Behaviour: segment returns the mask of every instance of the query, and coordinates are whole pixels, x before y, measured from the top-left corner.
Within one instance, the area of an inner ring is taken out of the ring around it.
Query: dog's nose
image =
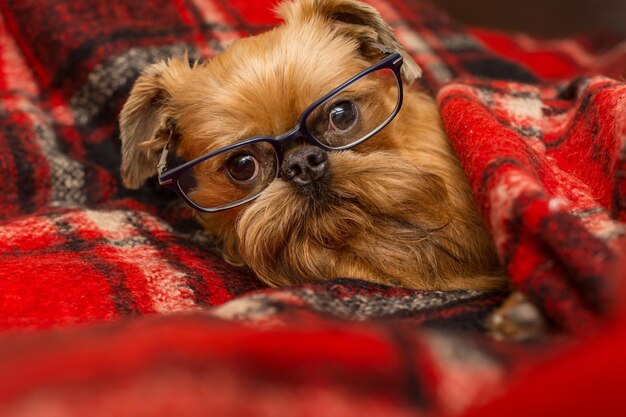
[[[312,146],[307,145],[296,149],[286,154],[281,167],[281,178],[286,181],[290,181],[300,187],[308,185],[320,180],[326,176],[329,164],[327,152],[322,149]]]

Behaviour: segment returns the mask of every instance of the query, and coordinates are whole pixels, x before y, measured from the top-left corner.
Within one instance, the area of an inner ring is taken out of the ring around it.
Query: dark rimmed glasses
[[[296,125],[286,132],[277,136],[256,136],[203,155],[172,169],[167,169],[167,159],[172,133],[164,148],[157,168],[159,184],[171,189],[190,206],[199,211],[208,213],[226,210],[246,203],[256,198],[278,177],[285,152],[289,145],[298,141],[329,151],[340,151],[352,148],[371,138],[389,124],[398,113],[402,105],[403,93],[400,71],[403,61],[401,54],[384,47],[379,47],[386,56],[382,60],[346,81],[310,105],[301,115]]]

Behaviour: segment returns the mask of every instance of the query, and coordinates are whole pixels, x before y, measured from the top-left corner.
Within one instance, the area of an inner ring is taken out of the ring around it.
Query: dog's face
[[[203,205],[216,206],[244,198],[258,187],[266,187],[254,201],[217,213],[199,215],[201,223],[223,241],[225,255],[231,260],[245,263],[269,285],[283,285],[337,277],[354,277],[389,283],[400,283],[419,288],[445,288],[448,271],[460,267],[475,255],[465,253],[457,233],[442,233],[456,219],[459,203],[467,197],[450,195],[458,186],[446,187],[445,181],[462,182],[451,155],[432,102],[415,92],[393,122],[369,140],[347,151],[329,152],[296,141],[285,150],[281,167],[261,149],[252,150],[235,160],[228,152],[212,158],[195,171],[195,199]],[[172,60],[149,67],[137,82],[121,115],[122,152],[122,176],[127,186],[136,188],[155,173],[158,155],[172,132],[174,150],[187,161],[257,135],[277,136],[292,128],[309,105],[326,93],[383,58],[375,43],[403,52],[402,78],[408,85],[420,72],[416,64],[406,55],[374,8],[352,0],[304,0],[293,3],[284,3],[278,8],[286,23],[270,32],[237,41],[209,62],[191,66],[184,60]],[[395,104],[397,91],[390,87],[390,80],[380,78],[360,83],[353,93],[362,96],[357,107],[340,108],[340,117],[321,114],[313,128],[326,135],[339,124],[367,130],[369,124]],[[416,134],[426,136],[424,152],[406,144]]]

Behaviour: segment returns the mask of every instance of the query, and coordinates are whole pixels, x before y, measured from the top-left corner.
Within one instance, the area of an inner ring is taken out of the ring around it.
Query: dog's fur
[[[300,115],[313,101],[382,58],[372,43],[382,44],[403,53],[404,104],[398,116],[380,133],[350,151],[329,152],[330,175],[324,193],[314,197],[296,192],[293,184],[278,178],[254,202],[215,214],[198,214],[203,226],[222,241],[224,255],[229,262],[245,264],[269,285],[277,286],[343,277],[350,277],[420,289],[484,289],[501,287],[506,281],[471,194],[469,184],[444,133],[436,106],[428,95],[408,86],[420,73],[419,67],[402,49],[389,28],[371,6],[352,0],[304,0],[282,3],[277,10],[286,23],[264,34],[236,41],[223,52],[205,64],[189,65],[186,59],[174,59],[148,67],[137,82],[121,114],[122,177],[126,186],[135,189],[154,174],[158,156],[173,128],[176,152],[187,160],[255,135],[277,135],[293,127]],[[225,178],[219,184],[206,185],[202,192],[226,196],[237,194],[237,185]]]

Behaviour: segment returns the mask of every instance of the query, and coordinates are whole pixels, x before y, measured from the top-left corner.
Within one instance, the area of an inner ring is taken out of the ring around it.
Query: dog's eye
[[[350,101],[341,101],[334,104],[331,109],[329,115],[329,124],[332,129],[336,131],[345,131],[354,126],[357,121],[359,113],[356,105]]]
[[[229,175],[233,180],[241,182],[249,181],[255,178],[259,172],[259,163],[254,157],[248,154],[237,154],[230,157],[227,161],[227,167]]]

